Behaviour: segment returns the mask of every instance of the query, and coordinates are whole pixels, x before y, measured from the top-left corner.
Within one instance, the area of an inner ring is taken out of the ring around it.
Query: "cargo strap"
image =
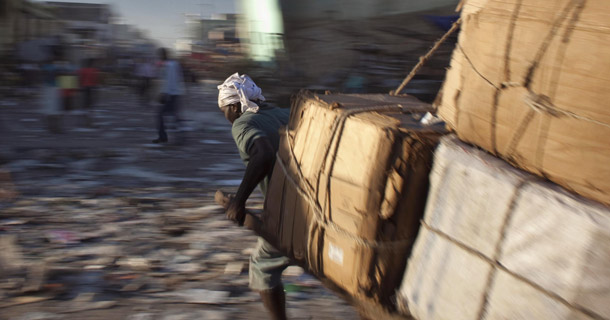
[[[418,62],[402,82],[399,87],[395,90],[389,93],[394,96],[399,94],[414,77],[424,65],[435,53],[439,48],[449,37],[452,34],[456,31],[461,23],[461,17],[458,20],[454,22],[450,29],[438,40],[435,43],[431,49],[424,55],[420,57]]]
[[[494,277],[498,270],[503,271],[539,291],[553,298],[562,304],[570,308],[581,312],[596,320],[604,320],[603,317],[591,311],[576,305],[574,305],[557,294],[546,289],[526,278],[508,269],[499,262],[502,246],[505,240],[508,226],[511,222],[516,206],[524,187],[536,179],[526,178],[518,183],[509,203],[498,241],[494,251],[493,257],[489,257],[479,251],[456,239],[444,232],[428,224],[422,219],[421,226],[444,239],[452,243],[471,254],[476,256],[493,267],[486,280],[485,292],[478,315],[477,319],[481,320],[485,318],[487,308],[489,304],[489,295]]]

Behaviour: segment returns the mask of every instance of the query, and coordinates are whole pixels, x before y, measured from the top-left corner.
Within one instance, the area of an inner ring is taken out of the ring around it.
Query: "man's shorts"
[[[249,269],[249,281],[251,290],[262,291],[276,287],[281,284],[281,277],[282,273],[290,264],[290,260],[281,253],[274,247],[262,238],[258,238],[257,246],[251,255]]]

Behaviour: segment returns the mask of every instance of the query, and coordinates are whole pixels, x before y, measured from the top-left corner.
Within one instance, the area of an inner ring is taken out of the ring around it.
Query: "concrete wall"
[[[285,19],[331,19],[350,20],[374,18],[380,16],[402,14],[414,12],[431,10],[436,8],[450,6],[452,5],[457,6],[459,0],[352,0],[310,0],[306,1],[298,0],[279,0],[283,14]]]
[[[59,33],[62,23],[53,17],[50,13],[43,5],[24,0],[4,0],[0,2],[0,51],[5,51],[14,49],[17,44],[21,42],[49,36]]]
[[[275,57],[275,52],[283,48],[281,36],[284,30],[283,26],[282,15],[278,0],[261,0],[257,1],[247,0],[242,0],[240,3],[244,16],[238,32],[239,36],[247,40],[250,55],[254,60],[263,61],[273,60]]]

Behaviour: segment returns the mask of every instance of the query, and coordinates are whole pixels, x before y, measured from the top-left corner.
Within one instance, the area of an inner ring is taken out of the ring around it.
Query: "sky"
[[[175,40],[185,34],[184,13],[190,13],[201,14],[205,17],[209,17],[211,14],[232,13],[236,13],[238,9],[237,0],[56,0],[64,2],[95,3],[108,3],[113,7],[113,11],[124,19],[126,23],[138,26],[141,30],[146,31],[149,37],[158,41],[165,46],[172,47]],[[37,0],[39,3],[44,1]]]

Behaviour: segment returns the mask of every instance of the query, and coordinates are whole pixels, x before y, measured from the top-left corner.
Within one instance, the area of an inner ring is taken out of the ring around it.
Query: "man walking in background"
[[[60,69],[55,58],[56,54],[54,53],[52,58],[47,61],[42,67],[43,77],[43,89],[40,102],[43,114],[45,114],[47,128],[50,133],[60,133],[62,130],[62,125],[61,121],[62,117],[61,99],[60,90],[58,86],[58,75]]]
[[[84,66],[78,71],[81,89],[83,93],[83,106],[85,110],[90,110],[94,102],[94,91],[98,84],[98,71],[94,65],[94,59],[87,59]]]
[[[81,89],[83,96],[83,116],[86,126],[92,126],[92,119],[90,115],[92,107],[94,103],[95,91],[99,83],[99,73],[97,69],[94,65],[96,61],[93,59],[86,59],[84,65],[78,72],[79,80]]]
[[[155,72],[153,64],[146,58],[142,58],[136,66],[136,75],[139,87],[138,88],[138,95],[139,93],[141,103],[145,106],[149,104],[152,82],[155,76]]]
[[[157,123],[158,135],[157,139],[153,140],[153,143],[163,143],[168,142],[168,137],[165,129],[164,116],[168,115],[174,118],[178,132],[182,129],[180,128],[179,109],[179,99],[184,93],[184,87],[182,70],[178,62],[174,60],[169,59],[167,49],[161,48],[157,51],[162,62],[161,79],[162,83],[160,93],[160,100],[161,106],[157,114]],[[178,136],[178,142],[183,142],[183,137]]]

